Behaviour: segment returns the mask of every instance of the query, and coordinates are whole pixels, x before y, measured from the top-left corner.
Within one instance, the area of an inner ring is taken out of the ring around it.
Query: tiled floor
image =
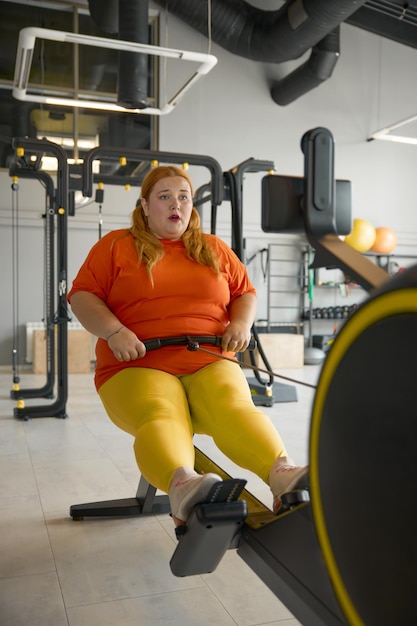
[[[0,379],[0,625],[5,626],[155,626],[161,624],[179,626],[261,626],[296,626],[298,622],[234,551],[229,551],[213,574],[183,578],[173,577],[168,563],[176,544],[172,520],[168,515],[117,519],[92,519],[76,522],[69,515],[69,505],[76,503],[134,496],[139,478],[133,454],[131,438],[116,428],[106,416],[93,387],[92,374],[74,374],[69,377],[68,419],[34,418],[26,422],[12,417],[16,401],[10,398],[12,372],[1,371]],[[306,386],[297,386],[298,402],[277,403],[271,408],[265,408],[279,429],[296,463],[306,464],[310,411],[314,391]],[[196,438],[199,447],[231,474],[248,479],[248,489],[269,506],[271,502],[268,488],[254,476],[236,468],[224,458],[207,438]],[[316,383],[319,366],[307,366],[302,369],[280,372],[285,375]],[[38,388],[45,383],[44,377],[21,372],[20,388]],[[51,401],[27,399],[27,406]]]

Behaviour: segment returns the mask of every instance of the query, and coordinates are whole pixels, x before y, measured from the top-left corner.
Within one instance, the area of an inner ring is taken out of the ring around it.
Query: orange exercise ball
[[[360,252],[366,252],[370,250],[374,244],[376,236],[376,232],[374,226],[367,220],[357,218],[353,220],[353,230],[345,237],[344,241],[354,249]]]
[[[375,229],[376,235],[375,241],[370,251],[377,253],[382,254],[389,254],[393,251],[396,246],[398,242],[397,235],[391,228],[387,227],[379,227]]]

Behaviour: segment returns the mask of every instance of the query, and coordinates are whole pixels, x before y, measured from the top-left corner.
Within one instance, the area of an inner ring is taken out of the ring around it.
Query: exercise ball
[[[397,236],[395,232],[390,228],[386,227],[379,227],[375,229],[376,236],[374,244],[371,249],[372,252],[383,254],[389,254],[393,251],[396,246],[398,242]]]
[[[353,220],[353,230],[345,237],[344,241],[354,249],[360,252],[366,252],[370,250],[374,244],[376,235],[374,226],[367,220],[357,218]]]

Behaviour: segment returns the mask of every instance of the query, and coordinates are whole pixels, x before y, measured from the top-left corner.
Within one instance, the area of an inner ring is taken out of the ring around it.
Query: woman
[[[88,331],[97,336],[95,384],[106,411],[114,423],[135,438],[134,449],[139,470],[150,484],[169,494],[172,515],[176,525],[185,524],[195,503],[204,501],[213,484],[222,479],[215,474],[198,475],[194,469],[193,433],[202,433],[212,436],[218,447],[235,463],[254,472],[270,485],[274,498],[274,512],[280,509],[280,495],[305,478],[307,468],[296,467],[288,456],[282,441],[269,418],[253,404],[249,387],[239,365],[220,358],[221,353],[230,358],[247,347],[256,310],[256,294],[244,266],[226,244],[216,236],[201,233],[199,214],[193,206],[192,183],[186,171],[170,166],[160,166],[151,170],[143,180],[140,200],[132,215],[132,228],[110,232],[94,245],[75,279],[68,298],[74,313]],[[222,347],[212,348],[220,357],[175,345],[147,352],[143,340],[184,335],[222,335]]]

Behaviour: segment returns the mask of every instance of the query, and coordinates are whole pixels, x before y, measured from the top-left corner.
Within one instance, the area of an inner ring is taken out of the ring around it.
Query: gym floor
[[[34,418],[26,422],[12,417],[16,401],[11,399],[12,373],[4,368],[0,373],[0,622],[6,626],[112,626],[153,626],[171,624],[175,626],[262,626],[295,626],[300,624],[234,551],[228,551],[215,573],[178,579],[169,570],[169,561],[176,544],[173,524],[169,515],[111,519],[95,518],[74,522],[69,515],[70,504],[135,496],[139,476],[133,454],[131,437],[117,429],[106,416],[93,386],[93,374],[73,374],[69,376],[68,419]],[[297,384],[298,402],[279,403],[264,408],[279,429],[291,455],[298,464],[307,464],[310,411],[315,390]],[[268,506],[272,504],[269,489],[257,477],[234,466],[219,452],[207,437],[196,437],[196,444],[231,475],[248,479],[247,488]],[[317,382],[320,366],[310,365],[300,369],[280,370],[281,374],[313,384]],[[20,373],[20,388],[40,388],[45,382],[45,376]],[[46,404],[50,401],[27,399],[25,405]]]

